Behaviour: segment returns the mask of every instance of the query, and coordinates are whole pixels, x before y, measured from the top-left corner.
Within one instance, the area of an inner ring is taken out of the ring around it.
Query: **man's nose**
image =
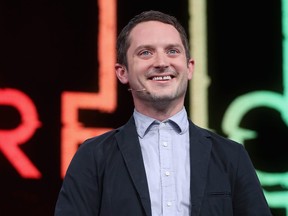
[[[164,68],[168,66],[169,65],[169,61],[167,55],[164,53],[157,53],[156,57],[155,55],[154,67],[160,68]]]

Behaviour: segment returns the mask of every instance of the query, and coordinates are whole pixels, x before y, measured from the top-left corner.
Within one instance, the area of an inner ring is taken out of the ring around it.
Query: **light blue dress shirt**
[[[143,157],[150,195],[152,212],[153,216],[190,216],[190,165],[189,142],[189,124],[186,110],[183,108],[180,112],[168,119],[161,122],[140,113],[135,110],[133,114],[141,147]]]

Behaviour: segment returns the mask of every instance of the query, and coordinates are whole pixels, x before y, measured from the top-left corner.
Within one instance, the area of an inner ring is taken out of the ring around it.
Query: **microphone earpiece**
[[[141,89],[135,89],[129,88],[128,91],[134,91],[138,92],[142,91],[146,91],[146,89],[145,88]]]

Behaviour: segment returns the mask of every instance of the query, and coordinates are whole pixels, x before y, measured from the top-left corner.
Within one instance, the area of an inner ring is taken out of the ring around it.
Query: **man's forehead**
[[[135,41],[152,40],[161,37],[162,40],[168,40],[171,38],[175,43],[175,39],[177,39],[181,40],[180,35],[176,28],[173,25],[164,23],[157,21],[146,21],[136,25],[131,31],[129,36],[130,42],[131,44],[131,40]]]

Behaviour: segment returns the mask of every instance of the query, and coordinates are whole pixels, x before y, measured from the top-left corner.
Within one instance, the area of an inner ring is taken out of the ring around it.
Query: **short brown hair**
[[[145,11],[137,15],[131,19],[128,23],[122,30],[119,35],[117,39],[117,46],[116,44],[117,52],[117,62],[127,67],[127,51],[130,45],[129,36],[130,33],[135,26],[140,23],[150,21],[158,21],[164,23],[169,24],[175,27],[178,32],[179,32],[181,40],[185,49],[186,59],[187,57],[187,63],[190,58],[189,44],[186,32],[184,28],[178,20],[173,16],[164,13],[159,11],[149,10],[151,11]]]

